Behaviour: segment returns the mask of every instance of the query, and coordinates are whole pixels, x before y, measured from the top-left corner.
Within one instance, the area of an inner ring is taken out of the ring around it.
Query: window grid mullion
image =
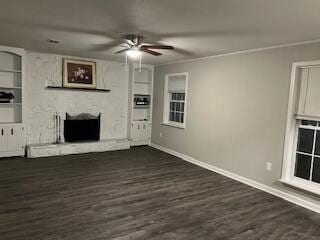
[[[320,127],[316,126],[304,125],[299,125],[299,128],[304,129],[316,130],[320,130]]]
[[[295,152],[302,155],[311,156],[313,155],[313,154],[303,152],[299,151],[297,151]],[[314,157],[320,158],[320,155],[315,154],[314,153]]]
[[[317,130],[316,129],[314,130],[313,143],[312,151],[311,162],[310,175],[309,180],[312,181],[313,169],[315,151],[315,147],[316,139]],[[319,122],[318,121],[317,126],[319,126]]]
[[[177,109],[176,111],[176,105],[173,106],[175,106],[173,110],[171,109],[171,105],[169,102],[169,109],[170,107],[169,111],[171,112],[175,112],[184,113],[184,108],[182,108],[182,110],[178,111]],[[181,106],[180,108],[181,109]]]
[[[177,111],[171,111],[170,112],[179,113],[183,113],[185,112]]]

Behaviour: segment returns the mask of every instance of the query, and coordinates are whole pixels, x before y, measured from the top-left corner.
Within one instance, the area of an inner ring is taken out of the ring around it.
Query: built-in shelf
[[[20,124],[23,122],[19,121],[14,121],[10,122],[1,122],[1,124]]]
[[[6,87],[0,86],[0,89],[4,89],[11,90],[16,89],[20,90],[23,88],[19,87]]]
[[[72,88],[60,86],[47,86],[46,89],[52,89],[63,90],[78,91],[92,91],[105,92],[109,92],[112,90],[108,89],[104,89],[92,88],[93,89],[85,88]]]
[[[134,93],[134,96],[150,96],[150,94],[146,94]]]
[[[146,122],[144,123],[151,122],[149,120],[145,119],[133,119],[133,122]]]
[[[0,69],[0,72],[7,72],[16,73],[20,73],[23,71],[19,70],[15,70],[5,69]]]
[[[133,107],[135,108],[133,109],[146,108],[150,108],[150,105],[138,105]]]
[[[0,105],[5,105],[12,106],[17,105],[21,105],[21,103],[0,103]]]
[[[150,82],[136,81],[134,81],[134,83],[143,84],[152,84]]]

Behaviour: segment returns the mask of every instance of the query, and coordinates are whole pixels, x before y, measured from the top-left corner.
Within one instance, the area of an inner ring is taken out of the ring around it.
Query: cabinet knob
[[[140,125],[138,123],[137,127],[138,125],[138,131],[140,129]]]
[[[4,133],[4,129],[1,129],[1,134],[3,137]]]
[[[143,126],[143,129],[145,129],[145,123]]]
[[[13,135],[14,134],[13,127],[11,130],[11,135]]]

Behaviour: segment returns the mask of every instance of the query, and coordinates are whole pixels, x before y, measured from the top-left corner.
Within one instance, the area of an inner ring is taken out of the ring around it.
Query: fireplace
[[[64,134],[65,142],[76,142],[95,141],[99,141],[100,139],[100,125],[101,113],[99,113],[97,117],[93,115],[88,113],[84,113],[77,115],[73,115],[73,116],[67,113],[66,114],[66,118],[64,121]]]

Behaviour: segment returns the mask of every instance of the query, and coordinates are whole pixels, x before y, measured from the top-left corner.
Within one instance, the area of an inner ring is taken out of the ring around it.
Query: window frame
[[[188,72],[184,72],[180,73],[165,74],[164,89],[164,101],[163,114],[163,118],[162,125],[165,125],[178,128],[185,129],[186,125],[187,106],[188,88],[188,79],[189,75]],[[169,83],[170,77],[174,77],[176,76],[184,76],[186,81],[185,88],[184,110],[183,121],[183,123],[173,122],[175,121],[170,121],[169,117],[170,111],[170,95],[168,87],[169,87]]]
[[[320,118],[306,117],[307,118],[298,117],[295,113],[296,106],[299,100],[297,96],[297,91],[299,91],[300,85],[298,82],[299,76],[299,70],[303,68],[316,67],[320,67],[320,61],[308,61],[306,62],[296,62],[292,64],[290,85],[288,107],[287,114],[286,129],[284,146],[283,159],[282,170],[281,177],[279,181],[285,184],[311,192],[320,195],[320,183],[316,183],[311,181],[300,178],[295,176],[295,172],[296,156],[299,125],[298,120],[307,120],[320,121]]]

